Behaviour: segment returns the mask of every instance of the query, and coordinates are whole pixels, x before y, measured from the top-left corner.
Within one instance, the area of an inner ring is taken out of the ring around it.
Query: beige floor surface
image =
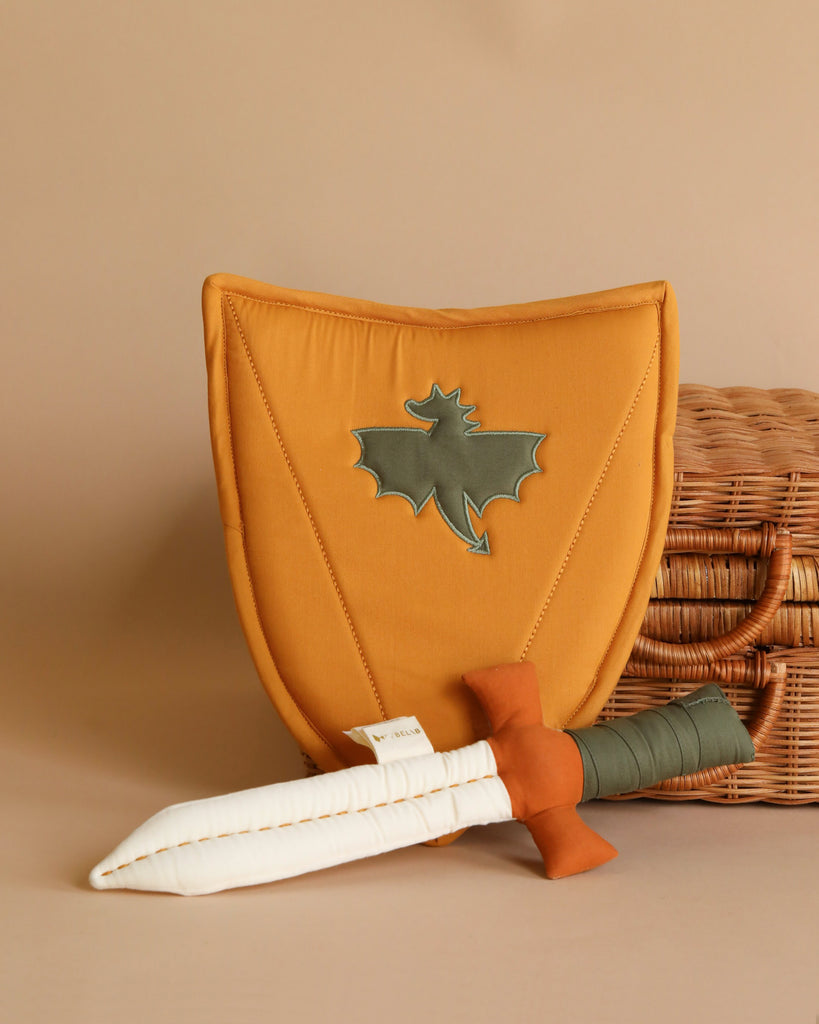
[[[196,898],[91,890],[85,880],[91,867],[145,818],[170,803],[296,777],[303,766],[259,684],[236,619],[212,497],[195,501],[162,541],[103,588],[96,576],[58,576],[50,592],[15,593],[0,622],[0,917],[0,1024],[227,1024],[334,1021],[379,1024],[425,1021],[661,1024],[815,1024],[819,1006],[819,804],[808,807],[673,805],[645,801],[588,805],[584,817],[620,850],[619,858],[592,873],[557,882],[544,880],[527,831],[514,823],[474,830],[448,849],[413,848],[272,885]]]
[[[197,898],[122,892],[96,893],[84,881],[89,868],[140,821],[167,803],[219,791],[218,774],[229,787],[283,778],[297,760],[260,694],[250,691],[245,725],[259,717],[285,758],[267,774],[260,745],[246,742],[252,778],[209,757],[198,729],[176,743],[191,755],[162,761],[163,738],[153,731],[157,761],[141,770],[135,748],[120,742],[120,755],[88,736],[70,751],[57,714],[39,736],[3,739],[2,750],[0,1010],[2,1024],[101,1022],[349,1021],[364,1024],[442,1021],[662,1022],[666,1024],[813,1024],[819,1014],[819,818],[815,807],[672,805],[647,802],[589,805],[585,818],[620,849],[619,858],[595,872],[558,882],[545,881],[526,830],[514,823],[474,830],[448,849],[413,848],[280,883]],[[242,759],[235,739],[224,752],[235,763]]]

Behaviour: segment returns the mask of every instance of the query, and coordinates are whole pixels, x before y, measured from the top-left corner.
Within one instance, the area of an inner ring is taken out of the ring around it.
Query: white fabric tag
[[[434,749],[419,722],[413,715],[393,719],[361,727],[357,727],[344,733],[357,743],[370,748],[375,755],[377,763],[381,764],[405,758],[434,753]]]

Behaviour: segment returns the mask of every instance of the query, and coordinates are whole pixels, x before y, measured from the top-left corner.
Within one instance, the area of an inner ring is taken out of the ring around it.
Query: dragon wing
[[[477,432],[468,436],[470,456],[463,475],[463,489],[471,505],[479,516],[490,501],[500,497],[518,500],[520,484],[529,475],[542,471],[536,459],[536,451],[541,442],[547,435],[531,432]]]
[[[411,428],[366,428],[352,431],[361,446],[361,456],[355,466],[373,474],[378,486],[376,497],[387,495],[397,495],[409,501],[417,515],[432,495],[435,484],[432,463],[429,453],[430,445],[429,433],[425,429]]]

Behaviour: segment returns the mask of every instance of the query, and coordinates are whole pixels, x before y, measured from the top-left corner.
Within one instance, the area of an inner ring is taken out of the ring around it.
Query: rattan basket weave
[[[794,553],[819,553],[819,396],[809,391],[794,389],[763,390],[741,387],[720,389],[701,385],[682,385],[679,390],[679,402],[675,441],[675,484],[669,525],[701,527],[751,527],[767,521],[792,532]]]
[[[661,561],[651,593],[651,601],[660,600],[702,601],[707,600],[730,601],[755,601],[761,594],[767,574],[767,561],[759,557],[746,557],[734,555],[712,555],[684,553],[666,553]],[[807,555],[794,555],[791,562],[791,573],[783,602],[812,603],[819,602],[819,556]]]
[[[721,635],[736,628],[750,613],[754,606],[753,602],[685,601],[657,601],[649,606],[643,626],[644,635],[660,640],[677,643],[690,643]],[[758,635],[756,641],[760,646],[815,647],[819,642],[819,604],[783,602],[768,625]]]
[[[660,567],[641,636],[625,674],[601,713],[601,721],[659,705],[692,689],[693,680],[714,679],[720,683],[742,717],[752,725],[757,751],[756,761],[722,777],[679,780],[631,796],[733,803],[762,801],[785,804],[819,802],[819,395],[795,389],[714,388],[689,384],[681,387],[675,446],[675,483],[667,550]]]
[[[687,643],[720,635],[735,628],[750,612],[763,590],[767,574],[767,561],[761,558],[683,554],[665,554],[660,566],[643,626],[645,635],[664,641]],[[819,646],[819,556],[799,555],[792,558],[789,582],[781,604],[766,627],[757,635],[756,644],[788,647]]]

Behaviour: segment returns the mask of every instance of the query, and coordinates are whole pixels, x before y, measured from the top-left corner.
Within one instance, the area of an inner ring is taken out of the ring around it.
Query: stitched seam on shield
[[[662,388],[662,316],[660,303],[656,303],[658,322],[657,344],[659,348],[658,357],[658,370],[657,393],[655,405],[654,432],[654,442],[652,449],[651,495],[649,509],[641,551],[626,603],[625,603],[616,627],[602,656],[589,686],[583,697],[570,714],[561,727],[563,728],[582,710],[595,690],[601,669],[621,628],[623,620],[632,600],[634,590],[645,559],[656,502],[656,493],[659,438],[658,429]]]
[[[445,790],[457,788],[481,781],[498,778],[498,774],[488,774],[478,778],[470,779],[460,783],[454,783],[408,797],[403,797],[350,811],[345,810],[272,826],[266,826],[188,840],[168,847],[163,847],[137,857],[130,861],[101,873],[102,878],[159,854],[197,843],[255,833],[259,833],[306,823],[371,811],[380,808],[423,798]]]
[[[623,310],[656,304],[656,300],[649,300],[612,306],[592,306],[563,313],[548,314],[540,317],[534,317],[517,320],[493,320],[464,324],[427,324],[376,317],[368,317],[322,307],[316,307],[278,300],[264,299],[238,291],[231,290],[223,293],[228,297],[233,296],[269,305],[301,310],[311,313],[366,322],[415,327],[428,330],[462,330],[477,327],[511,326],[535,323],[575,316]]]
[[[244,520],[234,450],[232,424],[230,413],[230,388],[227,361],[227,334],[225,314],[225,302],[231,302],[223,293],[220,303],[222,328],[224,383],[227,408],[227,422],[229,449],[235,489],[241,527],[238,531],[241,541],[244,566],[256,620],[271,662],[275,669],[275,660],[262,621],[256,598],[254,585],[250,570],[245,537]],[[332,746],[308,716],[287,685],[280,673],[276,670],[277,675],[285,691],[299,713],[313,733],[332,752]]]
[[[525,659],[530,647],[533,642],[564,573],[580,535],[584,527],[594,502],[632,416],[644,388],[658,351],[659,339],[656,339],[648,365],[625,419],[616,438],[568,548],[566,554],[544,604],[520,656],[521,661]]]
[[[289,455],[284,444],[250,351],[235,308],[229,296],[227,299],[249,364],[253,374],[276,439],[306,515],[346,621],[383,721],[388,718],[347,606],[324,544]]]

